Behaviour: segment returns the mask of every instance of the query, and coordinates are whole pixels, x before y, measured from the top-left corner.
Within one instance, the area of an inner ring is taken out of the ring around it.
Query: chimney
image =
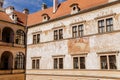
[[[48,9],[47,8],[47,6],[44,2],[42,5],[42,10]]]
[[[29,14],[29,11],[26,7],[23,11],[24,14]]]
[[[15,10],[13,6],[10,6],[5,9],[6,14],[10,15],[13,14],[14,10]]]
[[[0,0],[0,8],[4,7],[3,6],[3,4],[4,0]]]
[[[58,7],[58,0],[53,0],[53,13],[55,13]]]

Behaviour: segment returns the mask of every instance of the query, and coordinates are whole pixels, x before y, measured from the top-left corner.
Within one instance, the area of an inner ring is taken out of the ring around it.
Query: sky
[[[46,3],[48,7],[51,7],[53,4],[53,0],[4,0],[4,4],[3,7],[5,8],[9,6],[14,6],[15,10],[22,12],[24,8],[25,10],[25,8],[29,9],[30,13],[31,13],[41,10],[41,7],[42,3]],[[58,3],[65,1],[63,0],[57,0],[60,2]]]

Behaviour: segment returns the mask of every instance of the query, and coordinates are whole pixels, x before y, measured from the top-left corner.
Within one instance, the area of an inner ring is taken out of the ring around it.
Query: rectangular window
[[[40,67],[39,63],[40,64],[39,60],[40,61],[39,59],[32,59],[32,69],[39,69],[39,65]]]
[[[72,27],[72,36],[73,38],[82,37],[84,34],[84,28],[83,24],[79,24],[81,25],[76,25]]]
[[[116,60],[116,55],[102,55],[104,56],[100,56],[101,68],[102,69],[117,69]]]
[[[40,42],[40,34],[37,34],[33,35],[33,44],[41,43]]]
[[[36,44],[36,35],[33,35],[33,44]]]
[[[35,69],[35,60],[32,60],[32,69]]]
[[[58,40],[63,39],[63,29],[57,29],[59,30],[54,30],[54,40]]]
[[[73,26],[72,29],[73,38],[76,38],[77,36],[77,26]]]
[[[105,29],[104,20],[100,20],[99,22],[98,20],[98,26],[99,30],[98,28],[99,32],[100,33],[106,32],[105,31]]]
[[[40,34],[37,34],[37,43],[40,43]]]
[[[113,30],[113,18],[106,18],[108,19],[103,19],[98,21],[98,31],[99,33],[110,32]]]
[[[73,57],[73,68],[76,69],[85,69],[85,57]]]
[[[56,29],[54,32],[54,40],[58,40],[58,31]]]
[[[63,58],[54,58],[54,69],[63,69]]]
[[[63,39],[63,29],[60,29],[59,32],[59,39]]]
[[[83,36],[83,23],[82,25],[78,25],[78,36],[81,37]]]
[[[112,31],[113,27],[113,18],[108,18],[110,19],[106,19],[106,32],[108,32]]]

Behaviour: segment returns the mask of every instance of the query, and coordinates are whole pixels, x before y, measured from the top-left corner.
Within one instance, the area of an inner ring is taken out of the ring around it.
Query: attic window
[[[49,14],[44,14],[42,15],[43,19],[43,23],[45,21],[47,21],[51,18],[47,15]]]
[[[79,12],[80,10],[80,9],[77,3],[73,3],[75,4],[70,5],[71,9],[71,14],[74,14]]]

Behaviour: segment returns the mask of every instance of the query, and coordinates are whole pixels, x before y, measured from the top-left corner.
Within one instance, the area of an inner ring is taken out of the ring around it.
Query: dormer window
[[[42,15],[43,19],[43,23],[45,21],[47,21],[51,18],[47,15],[49,14],[44,14]]]
[[[10,17],[14,22],[15,23],[16,23],[18,18],[16,14],[12,14]]]
[[[71,9],[71,14],[74,14],[79,12],[80,10],[80,8],[79,8],[77,3],[73,3],[75,4],[70,5]]]

